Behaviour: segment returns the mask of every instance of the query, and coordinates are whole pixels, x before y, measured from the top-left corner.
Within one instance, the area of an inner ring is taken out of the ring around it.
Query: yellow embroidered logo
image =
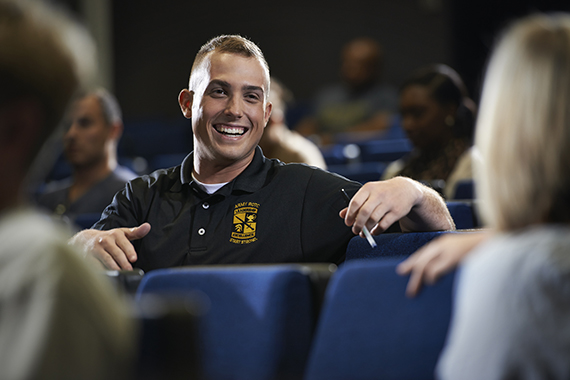
[[[248,244],[258,240],[256,236],[257,221],[257,216],[259,204],[254,202],[242,202],[235,205],[233,217],[233,230],[231,234],[230,242],[237,244]]]

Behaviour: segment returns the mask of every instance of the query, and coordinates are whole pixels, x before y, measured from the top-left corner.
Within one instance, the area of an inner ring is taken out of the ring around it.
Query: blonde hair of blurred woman
[[[489,65],[482,97],[476,135],[476,145],[480,152],[482,160],[474,166],[479,179],[477,191],[482,201],[482,214],[489,226],[501,231],[515,230],[533,224],[570,222],[570,15],[536,15],[521,23],[516,24],[501,41]]]

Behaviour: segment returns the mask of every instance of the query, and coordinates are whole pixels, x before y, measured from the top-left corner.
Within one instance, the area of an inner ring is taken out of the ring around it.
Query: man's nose
[[[228,100],[225,111],[226,114],[231,116],[234,117],[239,118],[244,115],[243,114],[243,103],[239,97],[235,96],[231,96]]]
[[[75,136],[77,128],[76,127],[75,123],[72,123],[66,131],[64,135],[64,140],[72,139]]]

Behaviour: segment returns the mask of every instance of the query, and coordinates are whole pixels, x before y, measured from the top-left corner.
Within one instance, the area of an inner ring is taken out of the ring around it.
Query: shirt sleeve
[[[304,203],[301,225],[301,237],[304,257],[307,262],[332,262],[339,263],[344,260],[346,249],[351,238],[355,236],[350,227],[346,226],[343,219],[339,217],[339,212],[348,205],[341,192],[343,188],[351,198],[362,185],[357,182],[351,181],[341,176],[324,171],[315,169],[307,187]]]
[[[124,189],[116,193],[111,203],[107,206],[103,212],[100,220],[94,224],[93,228],[100,230],[109,230],[114,228],[131,227],[135,227],[144,222],[141,215],[141,195],[145,186],[142,177],[127,183]]]

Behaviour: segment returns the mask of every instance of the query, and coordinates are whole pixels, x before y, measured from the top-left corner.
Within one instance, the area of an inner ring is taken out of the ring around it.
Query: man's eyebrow
[[[213,85],[219,85],[223,87],[231,87],[231,86],[228,82],[217,79],[215,79],[210,82],[208,87],[209,87]]]
[[[242,91],[245,92],[261,92],[261,95],[265,93],[263,88],[259,86],[251,85],[246,85],[242,86]],[[231,88],[232,87],[230,83],[229,82],[217,79],[213,79],[209,84],[208,87],[214,86],[216,85],[227,88]]]
[[[264,92],[263,88],[259,86],[250,85],[246,85],[242,87],[242,89],[244,92],[249,91],[254,91],[254,92],[258,91],[264,94]]]

